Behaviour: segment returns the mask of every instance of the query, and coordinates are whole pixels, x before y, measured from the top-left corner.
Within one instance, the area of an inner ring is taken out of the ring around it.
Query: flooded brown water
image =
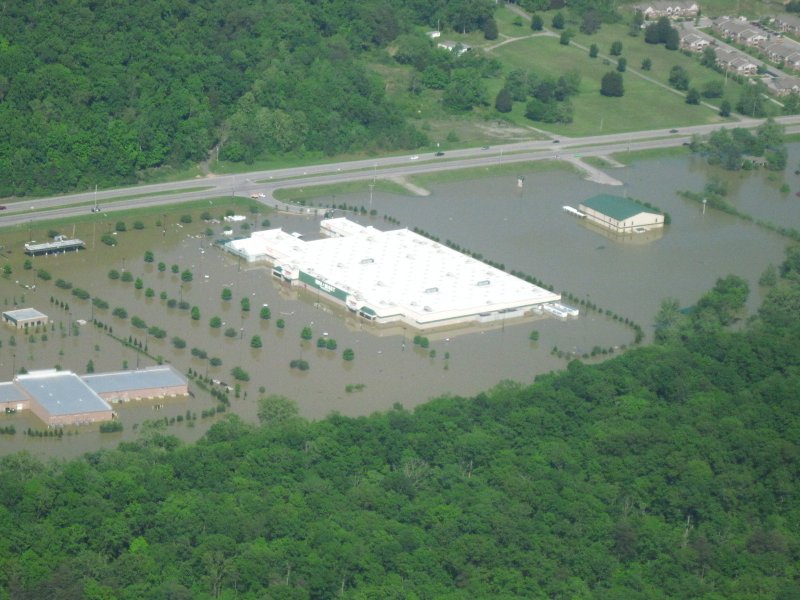
[[[400,403],[409,408],[443,394],[471,396],[505,379],[529,383],[538,374],[565,367],[566,362],[551,353],[552,347],[584,354],[597,345],[604,348],[632,343],[632,330],[596,312],[565,322],[549,318],[428,335],[431,345],[426,351],[413,345],[415,332],[401,329],[375,329],[310,294],[300,294],[277,283],[266,268],[245,266],[210,243],[221,236],[223,225],[202,223],[196,210],[191,224],[180,224],[180,213],[141,219],[146,228],[117,234],[117,247],[102,245],[100,237],[114,229],[117,218],[103,215],[61,233],[83,239],[89,248],[79,253],[33,258],[33,270],[23,270],[22,244],[31,239],[46,240],[47,232],[35,228],[4,237],[3,246],[13,274],[0,280],[2,309],[32,305],[56,320],[44,341],[40,332],[31,340],[9,328],[0,329],[0,380],[10,380],[13,370],[60,367],[84,374],[91,359],[97,372],[154,364],[154,360],[124,346],[90,324],[93,317],[112,327],[115,335],[146,343],[150,356],[162,356],[184,372],[190,369],[234,385],[229,370],[238,365],[251,375],[237,399],[231,394],[231,411],[254,423],[260,390],[293,398],[306,418],[320,418],[332,412],[360,416]],[[516,188],[516,177],[489,178],[431,187],[431,196],[409,198],[375,192],[372,203],[379,216],[356,219],[380,228],[415,227],[537,278],[641,324],[647,335],[662,298],[674,297],[688,307],[720,277],[733,272],[751,281],[751,309],[761,302],[756,280],[768,263],[779,263],[788,240],[735,217],[700,208],[674,194],[676,189],[701,190],[712,170],[685,157],[642,161],[611,173],[626,183],[624,188],[605,188],[564,172],[525,173],[525,188]],[[192,385],[194,396],[162,403],[144,402],[116,406],[125,429],[120,434],[102,434],[89,428],[59,439],[22,436],[23,428],[43,429],[42,423],[27,413],[0,417],[0,426],[14,423],[17,435],[0,435],[0,454],[22,449],[44,456],[67,457],[136,438],[146,421],[197,414],[196,420],[166,426],[166,431],[188,441],[198,438],[216,418],[200,418],[202,411],[217,404],[208,393]],[[607,236],[564,213],[561,208],[599,193],[627,194],[647,201],[671,213],[673,222],[664,234],[625,240]],[[779,192],[777,183],[761,173],[731,176],[731,203],[762,218],[800,228],[800,199]],[[319,225],[315,217],[248,215],[247,224],[258,229],[263,218],[286,230],[315,235]],[[109,302],[109,310],[99,310],[53,284],[59,277]],[[130,325],[133,316],[168,332],[161,341]],[[364,193],[320,201],[361,206],[370,202],[366,184]],[[192,321],[188,310],[169,308],[161,293],[168,297],[199,308],[201,319]],[[128,271],[144,285],[109,280],[108,270]],[[315,340],[323,334],[338,341],[336,351],[316,349]],[[191,354],[193,347],[223,360],[218,368]],[[291,370],[288,363],[297,357],[309,362],[309,371]],[[313,328],[313,340],[304,343],[299,336],[304,325]],[[47,269],[54,279],[46,282],[34,277],[37,269]],[[343,348],[353,348],[356,360],[348,363],[341,358]],[[170,341],[175,335],[186,340],[186,349],[176,350]],[[122,320],[110,314],[115,307],[125,307],[129,318]],[[263,304],[270,306],[272,319],[258,318]],[[179,272],[190,269],[194,280],[183,284]],[[253,335],[261,336],[263,348],[249,347]],[[224,322],[218,330],[208,325],[215,315]],[[233,292],[230,302],[220,298],[224,286]],[[155,254],[153,264],[142,260],[147,249]],[[241,311],[241,298],[250,300],[251,311]],[[537,344],[528,339],[533,329],[541,334]],[[386,222],[383,214],[400,220],[401,226]],[[224,211],[221,205],[209,207],[213,215]],[[167,264],[166,272],[158,272],[158,261]],[[794,188],[797,177],[785,176]],[[89,323],[70,328],[79,319]]]

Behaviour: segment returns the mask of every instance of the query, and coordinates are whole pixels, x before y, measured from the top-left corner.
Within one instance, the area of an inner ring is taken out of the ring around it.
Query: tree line
[[[406,0],[389,4],[375,0],[353,3],[345,0],[253,3],[242,0],[197,2],[157,0],[143,4],[99,0],[78,5],[12,2],[4,7],[0,28],[0,196],[36,194],[132,182],[152,169],[203,160],[214,146],[229,160],[249,160],[261,153],[320,153],[416,147],[426,138],[407,123],[405,111],[387,99],[381,79],[365,67],[364,57],[414,29],[439,26],[465,32],[487,25],[496,6],[488,0],[462,0],[428,3]]]

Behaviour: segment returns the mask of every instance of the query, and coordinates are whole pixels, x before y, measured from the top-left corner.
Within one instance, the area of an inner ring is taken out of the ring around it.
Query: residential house
[[[752,25],[742,18],[738,19],[731,19],[727,17],[723,17],[714,22],[714,26],[722,35],[726,40],[751,46],[756,46],[768,40],[767,33],[757,27]]]
[[[700,8],[696,2],[688,1],[683,2],[679,1],[664,1],[656,0],[655,2],[639,5],[635,9],[642,12],[643,16],[648,20],[656,20],[662,17],[667,17],[672,19],[687,18],[694,18],[699,14]]]
[[[792,93],[800,93],[800,78],[783,75],[782,76],[771,78],[767,81],[767,88],[773,93],[778,96],[786,96]]]
[[[781,64],[789,68],[796,69],[800,69],[800,44],[786,39],[766,45],[763,50],[768,57],[770,61]]]
[[[758,71],[758,65],[745,55],[740,55],[729,62],[729,69],[740,75],[749,76],[756,75]]]
[[[779,31],[791,34],[800,34],[800,17],[790,14],[782,14],[782,15],[775,17],[772,22],[772,26]]]
[[[720,32],[721,36],[726,39],[731,40],[735,39],[739,31],[748,27],[746,19],[742,17],[734,19],[726,16],[713,20],[713,28]]]
[[[700,52],[705,48],[712,44],[712,40],[700,34],[694,33],[684,33],[680,42],[682,48],[695,52]]]
[[[727,71],[733,72],[739,75],[747,76],[756,74],[758,70],[758,65],[747,55],[741,52],[734,50],[716,49],[716,59],[718,66]]]
[[[445,41],[437,43],[437,47],[447,50],[451,52],[456,52],[459,56],[472,49],[470,45],[458,42],[448,41]]]
[[[751,47],[759,46],[768,40],[770,38],[765,31],[757,28],[747,28],[740,33],[738,40],[739,42]]]

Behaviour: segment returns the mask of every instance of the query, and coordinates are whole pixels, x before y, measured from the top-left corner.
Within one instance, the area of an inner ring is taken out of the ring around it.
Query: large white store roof
[[[261,244],[269,244],[271,253],[282,258],[277,264],[307,273],[325,284],[335,286],[357,300],[358,308],[366,307],[385,318],[400,314],[421,324],[453,319],[468,315],[515,309],[558,300],[558,295],[541,288],[408,230],[381,231],[371,227],[364,227],[345,219],[331,219],[321,223],[322,229],[337,233],[341,236],[305,242],[278,230],[260,233]]]

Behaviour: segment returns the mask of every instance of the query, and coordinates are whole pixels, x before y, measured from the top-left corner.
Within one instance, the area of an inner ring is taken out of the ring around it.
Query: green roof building
[[[634,200],[606,194],[600,194],[584,201],[580,206],[579,210],[585,214],[587,219],[616,233],[642,233],[651,229],[664,227],[664,215],[653,212]]]

